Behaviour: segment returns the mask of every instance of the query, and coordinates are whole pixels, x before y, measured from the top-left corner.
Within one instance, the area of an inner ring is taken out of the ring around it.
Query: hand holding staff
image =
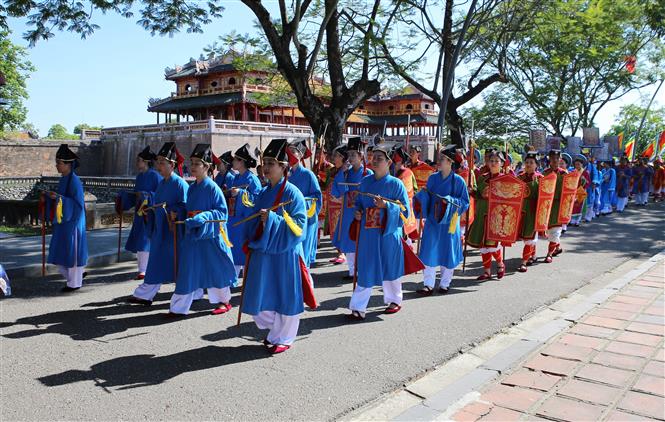
[[[263,214],[260,210],[259,212],[253,214],[249,216],[244,219],[237,222],[232,226],[235,227],[246,222],[259,217]],[[273,211],[279,208],[292,202],[292,200],[282,202],[266,210],[267,211]]]

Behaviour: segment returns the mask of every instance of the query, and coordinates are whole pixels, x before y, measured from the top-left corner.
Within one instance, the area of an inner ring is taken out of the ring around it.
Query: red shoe
[[[562,248],[558,248],[553,252],[552,256],[556,256],[560,255],[563,251]]]
[[[431,296],[433,293],[433,289],[428,286],[425,286],[425,287],[416,291],[416,293],[422,296]]]
[[[289,345],[283,345],[277,344],[279,345],[274,345],[274,346],[270,348],[270,353],[274,355],[275,354],[279,354],[284,352],[291,348],[290,347]]]
[[[384,310],[384,314],[394,314],[400,311],[401,310],[401,306],[394,303],[392,303]],[[392,307],[391,309],[390,305],[395,305],[395,307]]]
[[[521,265],[519,266],[521,267],[518,267],[517,271],[523,273],[527,272],[527,265],[523,264]]]
[[[475,279],[478,281],[484,281],[489,280],[492,278],[491,273],[484,272],[481,276],[480,276]]]
[[[548,254],[544,260],[545,263],[552,263],[553,259],[551,255],[550,257]]]
[[[215,309],[210,313],[213,315],[218,315],[223,314],[231,310],[232,309],[232,305],[229,303],[227,304],[222,304]]]
[[[145,274],[143,274],[139,273],[136,277],[135,280],[143,280],[145,278]]]
[[[505,264],[502,264],[502,265],[498,271],[497,272],[497,279],[502,279],[504,277],[505,273]]]
[[[344,264],[346,261],[345,257],[338,257],[332,262],[336,265]]]

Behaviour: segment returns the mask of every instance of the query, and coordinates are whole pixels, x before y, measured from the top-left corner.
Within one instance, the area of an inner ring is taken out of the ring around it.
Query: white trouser
[[[529,240],[528,239],[523,241],[525,245],[537,245],[537,242],[539,238],[538,235],[538,233],[535,233],[534,238]]]
[[[188,294],[173,294],[171,298],[170,307],[170,312],[180,314],[188,314],[192,303],[195,300],[197,300],[203,297],[203,289],[200,288]]]
[[[152,301],[155,296],[160,290],[161,284],[152,284],[142,283],[134,290],[133,296],[140,299]]]
[[[495,247],[483,248],[478,249],[481,254],[485,254],[490,253],[497,252],[502,248],[499,246]]]
[[[588,222],[592,221],[595,216],[595,212],[593,207],[591,206],[587,206],[587,211],[585,216],[585,220]]]
[[[71,288],[80,288],[82,285],[83,273],[85,267],[72,267],[68,268],[60,265],[58,265],[58,269],[61,274],[66,280],[66,285]]]
[[[648,201],[649,192],[645,192],[637,195],[637,196],[639,199],[639,203],[645,205],[649,202]]]
[[[580,223],[582,218],[582,214],[580,213],[580,214],[574,215],[571,217],[571,221],[570,224],[576,225]]]
[[[354,291],[351,298],[349,307],[351,311],[356,311],[360,313],[364,316],[372,291],[372,287],[362,287],[358,285]],[[384,281],[382,282],[384,297],[384,303],[387,305],[394,303],[398,305],[402,304],[402,290],[401,279],[390,281]]]
[[[549,242],[556,243],[560,243],[560,239],[562,231],[562,227],[558,227],[554,228],[548,229],[547,233]]]
[[[258,328],[270,330],[267,336],[267,340],[272,344],[279,345],[292,345],[297,335],[299,325],[300,315],[289,316],[280,314],[274,311],[261,311],[258,315],[254,315],[253,318]]]
[[[424,281],[424,285],[433,289],[435,285],[436,273],[436,267],[426,266],[423,272],[424,276],[423,283]],[[440,288],[448,288],[451,283],[454,269],[450,269],[444,266],[440,266],[441,278],[440,284]]]
[[[226,304],[230,303],[231,297],[231,292],[230,287],[220,288],[211,287],[206,289],[207,291],[208,299],[211,304],[217,304],[222,303]]]
[[[562,231],[566,231],[567,229],[567,224],[562,224],[561,229],[562,227]]]
[[[140,251],[136,253],[138,269],[139,274],[145,274],[147,268],[149,257],[149,252],[144,251]]]
[[[240,275],[240,271],[243,269],[243,265],[235,265],[236,276],[238,279]]]
[[[612,212],[612,207],[611,203],[607,202],[609,203],[604,204],[604,206],[601,211],[601,214],[608,214]]]
[[[356,253],[351,252],[344,254],[346,255],[346,259],[349,269],[349,275],[352,276],[354,275],[355,263],[355,257]]]
[[[625,208],[628,202],[628,197],[622,198],[623,197],[618,197],[617,200],[617,205],[616,207],[617,211],[622,212]]]

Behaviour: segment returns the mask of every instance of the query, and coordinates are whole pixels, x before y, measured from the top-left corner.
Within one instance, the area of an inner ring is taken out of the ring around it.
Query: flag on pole
[[[665,152],[665,130],[660,133],[660,134],[657,146],[657,155],[660,156]]]
[[[623,131],[618,134],[618,150],[620,151],[622,147],[623,143],[624,133]]]
[[[635,143],[635,139],[633,138],[626,143],[624,150],[624,153],[628,159],[630,161],[634,160],[633,159]]]
[[[647,147],[642,153],[640,156],[648,159],[651,160],[654,156],[656,152],[656,142],[655,140],[651,142],[650,142]]]

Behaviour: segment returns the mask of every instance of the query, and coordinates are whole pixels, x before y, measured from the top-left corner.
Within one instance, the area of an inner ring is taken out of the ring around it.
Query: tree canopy
[[[611,128],[608,135],[617,135],[622,132],[624,133],[624,142],[630,139],[637,134],[640,123],[646,111],[647,98],[642,105],[638,104],[629,104],[622,107],[615,120],[615,124]],[[665,129],[665,107],[652,108],[648,111],[639,137],[636,141],[636,154],[640,153],[646,148],[649,143],[658,138],[659,134]]]
[[[0,98],[4,99],[8,104],[0,106],[0,132],[19,129],[26,119],[27,111],[24,102],[28,97],[26,81],[30,77],[30,73],[34,72],[35,68],[26,58],[27,54],[25,49],[12,43],[9,39],[10,31],[0,29],[0,74],[4,75],[5,85],[0,87]]]

